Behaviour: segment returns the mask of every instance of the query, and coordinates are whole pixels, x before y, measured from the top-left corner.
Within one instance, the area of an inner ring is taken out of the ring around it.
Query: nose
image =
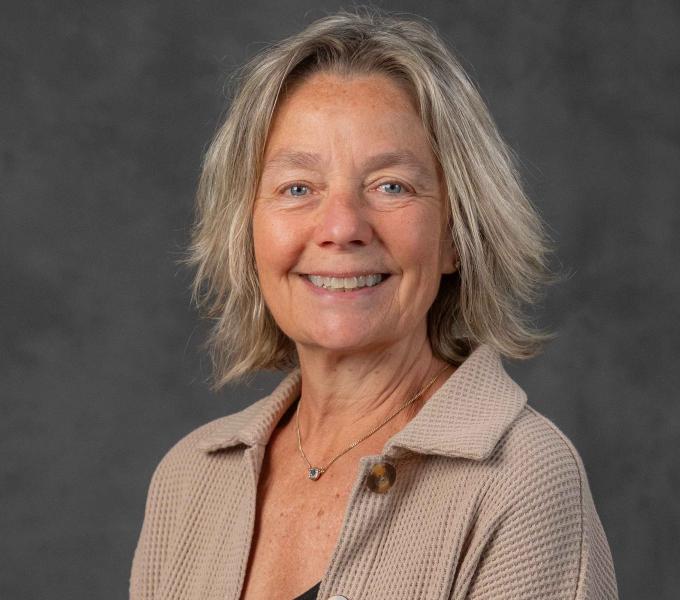
[[[330,247],[334,246],[341,249],[345,249],[355,246],[365,246],[371,243],[373,235],[373,228],[366,215],[366,208],[363,204],[359,195],[353,191],[345,189],[346,190],[330,190],[328,194],[321,202],[318,209],[318,218],[314,234],[314,240],[320,246]]]

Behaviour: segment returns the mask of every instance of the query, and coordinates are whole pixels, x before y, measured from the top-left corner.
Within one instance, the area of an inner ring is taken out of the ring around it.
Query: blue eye
[[[377,186],[383,188],[390,194],[398,194],[402,192],[403,188],[401,184],[394,182],[387,182],[389,183],[384,183]]]
[[[293,184],[286,189],[291,191],[291,195],[296,196],[302,196],[306,194],[308,190],[307,186],[305,186],[301,184]]]

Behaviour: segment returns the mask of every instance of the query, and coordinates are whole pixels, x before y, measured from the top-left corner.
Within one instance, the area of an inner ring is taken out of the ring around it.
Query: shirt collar
[[[504,369],[498,351],[486,344],[478,346],[432,396],[409,423],[387,441],[383,454],[400,453],[404,450],[424,454],[432,454],[481,460],[489,456],[502,436],[526,405],[526,394]],[[300,370],[296,369],[289,373],[270,395],[252,404],[243,410],[215,421],[198,443],[199,448],[207,453],[241,444],[251,445],[265,445],[279,420],[300,394]]]

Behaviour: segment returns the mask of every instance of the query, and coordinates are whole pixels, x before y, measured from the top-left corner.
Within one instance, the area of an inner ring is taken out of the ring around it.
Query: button
[[[330,596],[328,600],[348,600],[345,596],[339,595]]]
[[[396,479],[396,468],[391,463],[385,462],[380,462],[373,465],[367,477],[366,484],[371,491],[378,493],[386,493],[392,486]]]

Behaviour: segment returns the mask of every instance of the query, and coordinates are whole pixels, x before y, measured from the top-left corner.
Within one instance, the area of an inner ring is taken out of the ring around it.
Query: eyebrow
[[[367,171],[371,171],[390,166],[404,166],[412,168],[419,177],[432,178],[434,174],[426,166],[414,153],[406,149],[385,152],[370,156],[363,166]],[[292,167],[297,168],[318,168],[322,161],[320,155],[311,152],[291,150],[283,150],[274,154],[265,164],[263,169]]]
[[[274,154],[264,165],[264,169],[270,168],[283,167],[312,168],[316,167],[320,164],[321,160],[319,155],[311,152],[288,150],[283,150]]]

